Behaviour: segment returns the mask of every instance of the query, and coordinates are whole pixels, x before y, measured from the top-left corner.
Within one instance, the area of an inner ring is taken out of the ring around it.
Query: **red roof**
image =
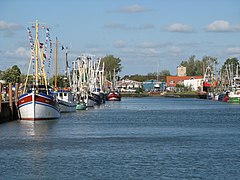
[[[177,84],[183,84],[184,79],[185,80],[198,79],[203,79],[203,76],[167,76],[166,81],[167,86],[170,87],[176,87]]]

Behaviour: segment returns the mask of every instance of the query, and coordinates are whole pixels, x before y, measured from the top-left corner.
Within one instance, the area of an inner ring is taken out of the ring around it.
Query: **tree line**
[[[217,66],[219,63],[216,57],[208,56],[203,56],[202,60],[196,59],[196,55],[191,55],[188,60],[181,61],[180,66],[186,67],[186,76],[203,76],[207,67],[217,71]],[[120,80],[119,73],[124,68],[121,64],[121,59],[112,55],[108,55],[103,58],[102,59],[100,67],[104,67],[107,79],[111,81],[113,80],[114,72],[116,75],[116,80]],[[0,71],[0,80],[5,80],[6,82],[19,83],[24,83],[25,81],[26,75],[21,73],[21,71],[17,65],[15,65],[10,68],[4,71]],[[133,75],[126,75],[121,79],[126,79],[138,81],[142,82],[144,81],[151,80],[166,81],[166,77],[171,75],[169,70],[163,70],[160,72],[151,72],[146,75],[141,75],[137,74]],[[227,70],[230,66],[235,76],[237,72],[240,76],[240,68],[237,69],[237,65],[239,66],[238,58],[234,57],[226,60],[222,66],[218,71],[219,74],[220,72],[223,76],[227,74]],[[69,85],[66,81],[65,75],[58,75],[58,86],[61,87]],[[49,79],[50,85],[54,84],[54,79],[53,77]]]
[[[239,66],[239,63],[238,58],[234,57],[226,59],[226,60],[222,66],[218,69],[217,70],[217,65],[219,65],[219,63],[216,57],[209,56],[205,56],[200,60],[196,59],[195,55],[191,55],[188,60],[184,61],[181,62],[180,65],[186,67],[186,75],[189,76],[204,76],[205,71],[207,67],[208,67],[220,75],[221,74],[222,76],[226,75],[227,67],[230,66],[232,67],[232,70],[235,76],[237,72],[237,66]],[[238,70],[238,75],[240,71],[240,67]]]

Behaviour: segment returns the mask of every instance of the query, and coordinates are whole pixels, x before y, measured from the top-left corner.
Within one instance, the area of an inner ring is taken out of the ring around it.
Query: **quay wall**
[[[3,85],[0,81],[0,123],[2,123],[19,119],[18,114],[18,112],[16,102],[18,98],[19,93],[18,90],[18,85],[16,82],[15,86],[15,90],[13,90],[12,85],[12,83],[9,83],[7,86],[6,83],[3,87]]]
[[[18,114],[17,108],[15,102],[12,103],[12,110],[9,103],[10,102],[3,102],[2,105],[1,109],[2,107],[2,109],[0,113],[0,123],[2,123],[15,120],[19,119]]]

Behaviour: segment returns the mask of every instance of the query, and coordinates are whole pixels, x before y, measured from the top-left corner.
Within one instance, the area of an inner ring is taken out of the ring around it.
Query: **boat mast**
[[[102,82],[102,89],[105,93],[105,84],[106,80],[104,75],[105,71],[104,72],[105,65],[103,61],[102,70],[102,78],[101,76]]]
[[[236,66],[236,73],[235,77],[239,77],[238,71],[239,67],[238,63]]]
[[[39,50],[39,40],[38,31],[39,27],[38,20],[36,20],[36,24],[35,26],[36,30],[35,41],[34,45],[35,47],[35,55],[36,59],[35,64],[35,79],[36,89],[38,92],[38,83],[39,79],[38,72],[38,58],[39,54],[38,56]]]
[[[116,74],[115,69],[114,67],[113,78],[113,89],[115,92],[116,80]]]
[[[56,46],[55,59],[56,57],[55,62],[55,82],[54,89],[57,90],[57,75],[58,71],[57,73],[58,61],[58,39],[56,36]]]
[[[70,88],[72,88],[72,82],[70,77],[70,73],[68,59],[68,48],[66,48],[66,74],[68,75],[66,75],[68,79]]]
[[[159,80],[159,62],[158,60],[157,67],[157,84]]]

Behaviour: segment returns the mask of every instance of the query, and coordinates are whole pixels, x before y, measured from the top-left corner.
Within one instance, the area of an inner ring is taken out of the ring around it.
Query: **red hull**
[[[19,111],[20,119],[23,120],[35,121],[36,120],[47,120],[56,119],[60,117],[60,114],[58,102],[51,96],[44,94],[40,94],[28,93],[30,94],[25,94],[19,97],[19,99],[17,105]]]
[[[107,96],[107,100],[110,101],[121,101],[121,95],[119,93],[115,92],[110,92]]]

